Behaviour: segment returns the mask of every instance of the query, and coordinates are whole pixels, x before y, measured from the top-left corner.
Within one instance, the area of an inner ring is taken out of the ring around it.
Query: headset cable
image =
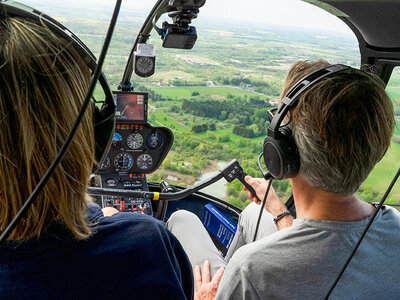
[[[254,235],[253,240],[254,243],[256,240],[257,235],[260,223],[260,222],[266,202],[268,194],[272,184],[272,179],[270,179],[268,185],[263,201],[260,209],[258,218]],[[256,195],[257,199],[259,198]]]
[[[339,274],[332,285],[324,299],[327,300],[330,296],[332,292],[337,285],[338,282],[341,278],[344,272],[348,266],[350,262],[354,256],[365,236],[376,216],[380,210],[382,208],[383,204],[391,191],[393,187],[400,175],[400,168],[399,168],[391,183],[385,193],[383,197],[372,216],[363,232],[360,237],[357,243],[352,252],[348,258],[345,264],[342,268]]]

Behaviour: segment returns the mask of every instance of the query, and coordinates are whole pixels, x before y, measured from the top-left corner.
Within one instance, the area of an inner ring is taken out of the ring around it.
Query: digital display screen
[[[116,103],[116,120],[125,120],[141,122],[147,122],[147,109],[148,93],[123,92],[113,92]]]

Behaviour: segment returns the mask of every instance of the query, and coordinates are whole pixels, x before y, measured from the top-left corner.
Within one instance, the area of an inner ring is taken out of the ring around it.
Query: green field
[[[175,132],[179,133],[194,134],[191,130],[191,127],[183,124],[184,123],[175,116],[177,115],[171,115],[171,112],[167,111],[163,109],[158,109],[149,113],[153,116],[151,119],[151,123],[154,123],[154,125],[158,125],[165,126],[171,128]],[[240,140],[245,138],[239,136],[232,133],[233,126],[223,128],[219,128],[212,132],[217,138],[224,135],[228,135],[231,142]],[[195,134],[199,139],[212,142],[212,141],[216,141],[208,137],[206,132]],[[263,136],[259,136],[250,140],[260,142],[260,149],[261,147],[261,143],[265,137]]]
[[[400,119],[396,119],[396,126],[394,130],[394,135],[400,135]]]
[[[245,138],[232,133],[233,127],[232,125],[232,127],[228,127],[223,129],[219,129],[211,132],[216,136],[216,137],[226,135],[228,135],[231,142],[238,141],[244,139],[246,139]],[[262,145],[261,143],[265,138],[265,136],[260,136],[258,137],[252,138],[249,140],[254,141],[260,141],[260,150]],[[207,137],[205,132],[197,134],[195,134],[205,140],[212,141],[214,141],[213,140]]]
[[[151,112],[151,115],[150,122],[159,125],[167,127],[171,129],[175,132],[185,133],[189,133],[192,129],[178,122],[173,118],[170,117],[168,112],[166,112],[163,110],[156,110],[158,111]],[[155,121],[152,121],[154,117]]]
[[[234,96],[242,96],[240,97],[249,96],[260,96],[260,95],[251,91],[246,90],[238,88],[230,87],[214,87],[196,86],[191,87],[166,87],[152,88],[154,92],[163,96],[164,97],[168,97],[173,99],[178,98],[189,98],[192,96],[192,92],[199,92],[201,96],[219,96],[226,97],[230,94]]]
[[[386,88],[386,91],[390,98],[393,99],[399,99],[400,97],[400,87],[390,87]]]
[[[367,179],[364,183],[364,186],[369,186],[375,190],[380,192],[381,196],[385,192],[396,172],[400,166],[400,144],[392,143],[385,156],[376,166]],[[388,198],[396,199],[394,200],[400,203],[400,184],[398,181],[392,191],[391,195],[396,195]],[[378,202],[381,199],[377,199]]]

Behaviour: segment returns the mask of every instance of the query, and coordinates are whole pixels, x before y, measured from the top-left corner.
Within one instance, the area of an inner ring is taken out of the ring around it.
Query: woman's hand
[[[106,207],[102,209],[104,217],[111,216],[115,214],[116,213],[118,213],[118,210],[112,207]]]
[[[194,270],[196,290],[194,296],[194,300],[211,300],[215,298],[218,289],[219,283],[221,279],[224,272],[224,268],[222,267],[218,269],[214,276],[210,282],[210,268],[209,261],[205,260],[203,264],[203,274],[201,274],[200,266],[196,265]]]

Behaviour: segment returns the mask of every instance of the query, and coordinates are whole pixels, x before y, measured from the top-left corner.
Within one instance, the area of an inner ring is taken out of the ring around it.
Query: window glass
[[[153,30],[149,42],[156,46],[156,72],[152,77],[143,78],[133,75],[131,80],[138,92],[149,91],[149,122],[156,126],[167,126],[173,131],[175,138],[173,147],[159,170],[149,176],[151,181],[167,180],[171,184],[187,186],[212,176],[225,164],[236,157],[246,172],[253,176],[260,176],[256,161],[266,135],[268,109],[277,106],[284,78],[291,64],[297,60],[323,58],[332,63],[342,63],[358,67],[360,60],[358,42],[349,28],[338,18],[317,7],[299,0],[266,1],[260,0],[241,1],[237,0],[207,1],[192,25],[197,27],[198,39],[192,51],[161,48],[161,38]],[[113,9],[114,2],[102,0],[72,1],[50,0],[25,0],[26,4],[33,6],[56,18],[77,34],[98,57]],[[138,31],[155,1],[125,1],[123,5],[103,69],[113,90],[120,83],[127,59]],[[360,192],[369,201],[378,201],[378,194],[383,192],[388,183],[391,171],[385,167],[393,164],[399,152],[395,134],[393,145],[386,156],[370,176]],[[205,192],[241,207],[249,203],[247,194],[241,191],[241,183],[235,181],[227,185],[223,179]],[[273,183],[281,199],[286,199],[292,191],[287,180]],[[393,80],[387,90],[395,99],[396,85]],[[400,193],[398,186],[392,200],[395,201]],[[158,22],[159,27],[162,21],[172,21],[167,16]],[[97,89],[95,95],[101,99],[101,91]],[[396,69],[392,79],[400,77]]]
[[[202,8],[198,19],[193,22],[198,32],[198,39],[194,48],[190,51],[163,49],[158,36],[152,39],[157,48],[157,71],[155,75],[145,80],[141,80],[141,85],[152,91],[150,123],[168,126],[174,131],[175,137],[174,147],[159,171],[150,177],[151,180],[167,179],[171,183],[182,185],[189,185],[199,180],[203,180],[216,173],[220,167],[235,158],[240,162],[246,172],[259,178],[261,174],[257,166],[257,157],[261,151],[268,124],[267,110],[279,103],[282,84],[291,64],[300,59],[314,59],[323,58],[332,63],[341,63],[359,67],[360,58],[357,41],[350,29],[345,26],[343,22],[321,9],[300,1],[248,1],[244,6],[242,1],[222,1],[209,2]],[[249,202],[247,193],[242,191],[242,184],[237,181],[227,184],[223,179],[204,191],[210,194],[243,208]],[[288,181],[274,181],[274,187],[283,201],[291,195],[291,187]]]
[[[387,86],[386,90],[393,102],[396,121],[396,125],[392,139],[391,145],[384,157],[376,166],[367,179],[361,187],[359,192],[361,197],[368,202],[379,202],[393,178],[399,167],[400,157],[400,67],[395,67]],[[400,184],[397,182],[385,203],[400,203]]]

